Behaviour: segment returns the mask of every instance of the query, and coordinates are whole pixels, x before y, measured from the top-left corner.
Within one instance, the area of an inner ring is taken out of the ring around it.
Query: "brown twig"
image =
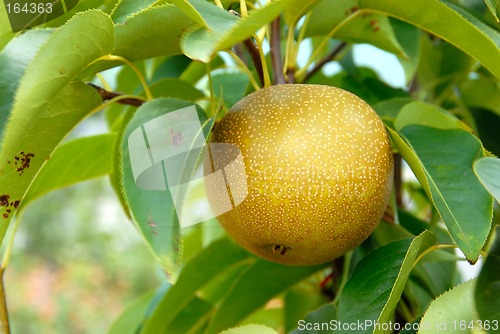
[[[303,81],[305,83],[326,64],[331,61],[333,61],[338,54],[346,47],[347,43],[346,42],[342,42],[320,61],[307,73]]]
[[[286,72],[287,82],[288,83],[294,83],[295,81],[295,75],[296,69],[294,68],[287,68]]]
[[[261,85],[264,86],[265,83],[264,78],[263,68],[262,64],[258,47],[251,38],[247,39],[243,43],[247,49],[247,50],[251,57],[253,63],[256,69]]]
[[[280,26],[280,18],[279,16],[271,23],[270,42],[270,51],[271,59],[273,70],[273,84],[284,84],[285,80],[283,72],[283,65],[281,51]]]
[[[4,286],[3,279],[4,272],[4,268],[0,268],[0,333],[5,334],[10,334],[10,330],[8,314],[7,304]]]
[[[108,91],[103,88],[91,83],[86,84],[92,87],[98,92],[104,102],[123,95],[125,94],[113,92]],[[126,98],[116,101],[116,103],[138,107],[142,105],[145,101],[139,99],[131,98]]]
[[[247,50],[250,56],[258,74],[261,85],[264,86],[265,84],[264,77],[263,68],[258,47],[251,38],[246,39],[243,43]],[[241,15],[237,12],[233,10],[229,10],[230,13],[236,16],[241,17]]]
[[[410,84],[408,89],[408,93],[411,95],[414,95],[416,91],[417,92],[420,87],[419,88],[419,83],[416,75],[415,75],[412,80]]]

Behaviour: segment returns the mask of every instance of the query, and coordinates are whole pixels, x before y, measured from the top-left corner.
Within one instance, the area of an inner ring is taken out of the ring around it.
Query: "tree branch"
[[[280,26],[280,18],[279,16],[271,23],[270,42],[270,51],[271,59],[273,70],[273,84],[284,84],[285,80],[283,72],[283,65],[281,51]]]
[[[251,57],[253,63],[256,69],[261,85],[264,86],[265,84],[263,69],[263,68],[258,47],[254,42],[251,37],[246,40],[243,43]],[[241,17],[241,15],[237,12],[233,10],[229,10],[229,14],[230,13],[236,16]]]
[[[251,38],[247,39],[243,43],[247,49],[247,50],[251,57],[253,63],[256,69],[261,85],[264,86],[265,84],[263,69],[263,68],[258,47],[257,46]]]
[[[86,84],[92,87],[98,92],[104,102],[105,101],[110,100],[117,97],[124,95],[123,93],[110,92],[106,90],[105,89],[91,83]],[[138,107],[142,105],[145,101],[139,99],[131,98],[126,98],[116,101],[116,103]]]
[[[315,65],[311,71],[307,73],[303,81],[305,83],[326,64],[331,61],[333,61],[338,54],[346,47],[347,43],[345,42],[341,42],[341,43],[319,62]]]

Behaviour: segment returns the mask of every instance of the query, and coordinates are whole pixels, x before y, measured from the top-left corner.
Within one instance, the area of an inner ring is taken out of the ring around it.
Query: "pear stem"
[[[273,84],[284,84],[285,80],[283,72],[283,64],[281,52],[280,25],[280,18],[279,16],[271,23],[270,40],[270,52],[273,70]]]

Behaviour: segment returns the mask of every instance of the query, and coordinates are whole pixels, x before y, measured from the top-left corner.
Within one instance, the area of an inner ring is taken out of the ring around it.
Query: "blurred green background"
[[[12,333],[32,334],[47,333],[102,333],[130,301],[142,294],[158,287],[163,275],[151,253],[131,222],[125,215],[107,178],[100,178],[50,193],[28,207],[17,232],[11,260],[4,277]],[[71,137],[90,135],[105,129],[101,113],[85,121],[73,133]]]

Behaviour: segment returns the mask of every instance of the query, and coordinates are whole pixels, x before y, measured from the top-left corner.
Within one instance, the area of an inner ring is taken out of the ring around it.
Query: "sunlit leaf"
[[[321,1],[317,0],[305,0],[295,5],[297,6],[292,6],[285,9],[284,14],[284,18],[287,25],[292,26],[290,25],[295,25],[299,19],[313,7],[318,3]]]
[[[359,0],[358,4],[361,9],[366,10],[380,12],[410,23],[435,35],[445,40],[454,45],[480,62],[498,78],[500,79],[500,63],[498,60],[500,57],[500,33],[489,27],[485,24],[475,17],[456,6],[446,1],[424,0],[417,1],[411,0],[402,0],[398,1],[388,0]]]
[[[445,334],[452,333],[473,333],[472,329],[474,328],[478,330],[482,329],[481,324],[475,322],[478,318],[474,305],[474,290],[478,279],[474,279],[455,287],[451,290],[443,294],[432,302],[420,322],[420,328],[417,334],[428,334],[441,333]]]
[[[176,6],[169,4],[164,4],[157,7],[152,7],[131,16],[127,20],[125,24],[119,24],[114,27],[115,33],[115,48],[112,54],[123,57],[131,61],[136,61],[161,56],[175,55],[182,53],[179,44],[179,39],[183,31],[196,24],[180,10]],[[117,61],[101,60],[92,65],[81,74],[82,77],[95,74],[106,69],[118,66],[123,64]]]
[[[441,129],[453,129],[464,127],[463,123],[450,112],[446,110],[423,102],[417,101],[405,105],[398,114],[394,124],[396,129],[400,130],[409,125],[417,124]]]
[[[110,15],[114,22],[117,23],[124,24],[127,19],[131,15],[147,8],[157,2],[157,0],[120,0],[115,7]]]
[[[342,0],[338,1],[322,0],[312,10],[306,27],[305,36],[327,35],[336,30],[332,37],[356,43],[369,43],[387,51],[388,51],[404,57],[404,51],[397,40],[388,18],[384,15],[377,13],[356,13],[358,9],[357,0]]]
[[[181,46],[184,53],[191,58],[205,62],[209,62],[216,51],[224,50],[248,38],[260,28],[271,21],[285,9],[294,6],[304,0],[276,0],[262,8],[249,12],[249,15],[240,19],[233,15],[213,5],[195,6],[209,27],[205,28],[192,29],[184,35],[181,41]],[[207,3],[202,0],[191,1],[192,4]]]
[[[220,332],[220,334],[253,334],[257,333],[262,334],[278,334],[278,332],[271,328],[262,325],[250,324],[251,325],[247,325],[230,329]]]

